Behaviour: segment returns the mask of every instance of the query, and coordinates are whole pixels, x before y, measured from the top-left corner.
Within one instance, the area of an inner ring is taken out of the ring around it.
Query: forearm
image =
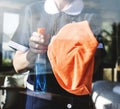
[[[29,50],[25,52],[18,51],[17,50],[13,59],[13,65],[15,69],[15,71],[19,73],[20,72],[21,72],[25,71],[34,67],[34,65],[36,58],[36,56],[39,52],[39,54],[41,53],[45,53],[47,50],[49,40],[50,36],[51,35],[42,35],[36,32],[33,32],[32,36],[30,37],[29,44]]]
[[[34,67],[35,60],[36,58],[36,54],[32,52],[29,50],[26,52],[16,51],[15,55],[13,59],[13,65],[15,69],[16,72],[19,73],[23,72],[24,71],[28,71],[26,70],[30,69]]]

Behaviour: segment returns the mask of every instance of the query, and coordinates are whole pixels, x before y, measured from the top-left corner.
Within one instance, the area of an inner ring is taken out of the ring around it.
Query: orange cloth
[[[53,37],[48,47],[48,57],[50,61],[53,71],[54,74],[57,80],[61,87],[70,93],[77,95],[84,95],[89,94],[91,93],[92,85],[92,77],[94,65],[94,54],[97,47],[98,43],[91,30],[87,21],[83,21],[81,22],[75,23],[71,23],[66,25],[59,31],[57,35]]]

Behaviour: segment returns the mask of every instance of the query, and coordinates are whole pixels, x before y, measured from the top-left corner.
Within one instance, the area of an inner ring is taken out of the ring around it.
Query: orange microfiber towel
[[[76,22],[68,24],[65,25],[58,33],[58,34],[53,37],[48,47],[48,52],[47,52],[53,71],[54,74],[59,84],[62,88],[70,93],[77,95],[84,95],[89,94],[91,93],[92,85],[92,77],[94,65],[94,54],[97,47],[98,43],[96,39],[91,30],[87,21],[84,21],[80,22]]]

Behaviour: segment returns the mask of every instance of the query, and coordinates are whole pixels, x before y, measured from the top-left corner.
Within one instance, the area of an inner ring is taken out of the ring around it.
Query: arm
[[[30,37],[29,44],[29,49],[25,52],[20,51],[16,51],[16,52],[13,59],[13,65],[15,69],[15,71],[18,73],[22,73],[20,72],[26,71],[33,68],[34,66],[35,61],[36,57],[37,54],[40,53],[45,53],[47,50],[47,48],[50,36],[48,35],[41,35],[35,32],[34,32],[32,36]]]
[[[22,73],[20,72],[26,71],[32,68],[33,68],[36,56],[35,53],[34,53],[29,50],[25,52],[17,51],[16,52],[13,59],[13,65],[15,69],[15,71],[18,73]]]

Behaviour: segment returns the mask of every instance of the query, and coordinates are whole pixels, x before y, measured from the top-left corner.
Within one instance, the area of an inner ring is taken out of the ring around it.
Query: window
[[[3,33],[2,42],[3,40],[2,47],[2,61],[3,65],[10,65],[12,61],[13,53],[14,53],[12,49],[8,46],[8,44],[14,33],[19,23],[19,14],[7,12],[6,12],[4,13],[3,14]]]

